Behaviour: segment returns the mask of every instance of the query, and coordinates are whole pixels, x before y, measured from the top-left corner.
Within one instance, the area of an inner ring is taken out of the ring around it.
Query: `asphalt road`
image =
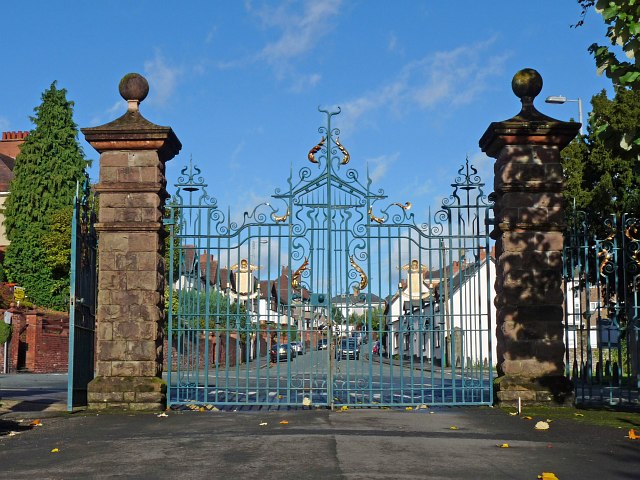
[[[166,479],[285,479],[535,479],[544,472],[552,472],[560,479],[635,479],[640,468],[640,442],[625,438],[625,430],[591,427],[568,421],[555,421],[546,432],[533,429],[536,421],[510,416],[499,410],[486,407],[413,410],[351,409],[341,412],[319,410],[230,412],[168,412],[165,417],[154,414],[77,414],[41,419],[41,426],[28,427],[34,417],[0,416],[0,478],[17,479],[135,478]]]

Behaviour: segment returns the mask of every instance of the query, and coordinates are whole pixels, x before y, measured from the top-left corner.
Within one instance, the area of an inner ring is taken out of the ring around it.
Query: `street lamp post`
[[[569,99],[564,96],[548,96],[545,100],[546,103],[555,104],[563,104],[569,102],[575,102],[578,104],[579,114],[579,120],[581,125],[580,128],[580,135],[584,135],[583,122],[582,103],[581,98],[573,99]]]

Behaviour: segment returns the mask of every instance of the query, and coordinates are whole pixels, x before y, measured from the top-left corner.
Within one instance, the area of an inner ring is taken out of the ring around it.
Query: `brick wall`
[[[48,318],[41,313],[30,311],[21,312],[14,311],[12,321],[12,336],[8,345],[8,370],[10,374],[19,371],[24,371],[34,373],[62,373],[68,370],[68,317]],[[4,346],[0,346],[0,371],[4,371]]]

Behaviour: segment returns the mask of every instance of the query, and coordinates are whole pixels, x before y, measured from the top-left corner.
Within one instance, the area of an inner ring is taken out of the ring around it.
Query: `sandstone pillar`
[[[145,78],[137,74],[128,74],[120,82],[120,93],[128,103],[128,111],[118,119],[98,127],[81,129],[86,139],[100,154],[100,179],[94,190],[99,194],[99,212],[96,230],[99,236],[98,257],[99,262],[96,333],[96,377],[88,386],[88,408],[124,408],[140,410],[161,409],[166,403],[166,386],[162,381],[164,260],[163,255],[162,211],[166,197],[165,163],[179,152],[181,145],[171,128],[155,125],[144,118],[139,111],[139,103],[146,97],[149,87]]]
[[[496,239],[496,299],[497,357],[498,377],[494,386],[496,401],[506,404],[515,404],[519,397],[525,403],[565,403],[572,399],[572,387],[564,375],[564,350],[562,266],[563,232],[565,225],[565,213],[562,193],[563,179],[560,152],[579,132],[580,123],[556,121],[536,110],[532,102],[542,89],[542,78],[534,69],[523,69],[515,75],[512,82],[513,91],[522,101],[522,110],[514,117],[505,121],[492,123],[479,141],[480,146],[487,155],[496,159],[494,170],[495,222],[492,238]]]

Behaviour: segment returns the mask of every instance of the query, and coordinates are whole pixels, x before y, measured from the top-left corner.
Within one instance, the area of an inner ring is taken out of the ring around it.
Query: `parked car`
[[[272,345],[270,352],[270,356],[271,362],[275,362],[279,360],[290,360],[296,356],[294,350],[289,343],[284,344],[276,344]]]
[[[340,358],[345,359],[353,358],[354,359],[359,359],[360,353],[360,348],[356,339],[352,338],[348,338],[341,341],[340,345],[339,354]]]
[[[305,345],[303,341],[298,341],[294,342],[289,343],[293,349],[296,353],[296,355],[303,355],[305,352]]]
[[[317,345],[317,350],[326,350],[328,347],[328,340],[325,338],[321,338],[323,339],[318,340]]]

